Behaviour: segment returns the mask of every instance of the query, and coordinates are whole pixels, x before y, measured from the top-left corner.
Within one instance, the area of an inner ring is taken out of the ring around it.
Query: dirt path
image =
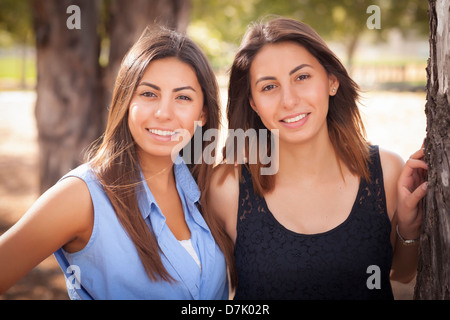
[[[33,114],[35,98],[34,92],[0,92],[0,234],[4,232],[22,216],[39,196],[38,191],[37,160],[38,150],[36,142],[37,133]],[[45,260],[5,293],[0,296],[0,300],[9,299],[68,299],[64,277],[54,257],[52,256]]]

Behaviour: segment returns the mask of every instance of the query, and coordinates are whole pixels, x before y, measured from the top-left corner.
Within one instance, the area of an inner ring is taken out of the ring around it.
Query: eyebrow
[[[301,64],[290,71],[289,74],[290,76],[299,70],[306,67],[311,67],[312,69],[312,66],[308,64]],[[262,81],[269,80],[276,80],[276,77],[270,76],[266,76],[258,79],[255,83],[256,84],[257,84]]]
[[[312,69],[312,66],[308,64],[302,64],[298,66],[293,69],[289,72],[289,75],[291,75],[298,71],[299,70],[305,67],[311,67]]]
[[[184,86],[186,87],[181,87],[173,89],[173,92],[176,92],[184,90],[191,90],[195,92],[196,92],[196,90],[190,86]]]
[[[267,77],[262,77],[258,79],[255,83],[255,85],[262,81],[269,80],[276,80],[276,78],[272,76],[265,76]]]
[[[153,84],[146,82],[142,82],[138,85],[141,86],[147,86],[152,88],[158,91],[161,91],[161,88]],[[190,86],[185,86],[183,87],[175,88],[171,91],[176,92],[178,92],[184,90],[191,90],[195,92],[197,91],[192,87]]]

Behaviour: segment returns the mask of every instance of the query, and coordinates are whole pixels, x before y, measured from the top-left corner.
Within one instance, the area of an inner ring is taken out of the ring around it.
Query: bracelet
[[[396,229],[397,235],[398,237],[401,241],[403,245],[408,246],[413,245],[419,242],[420,238],[420,237],[416,239],[408,240],[410,239],[404,239],[399,232],[398,226],[397,224]]]

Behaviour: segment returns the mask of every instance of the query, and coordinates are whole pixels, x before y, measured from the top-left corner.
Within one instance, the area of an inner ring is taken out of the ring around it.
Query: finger
[[[427,192],[427,182],[424,182],[411,193],[406,199],[406,205],[408,208],[412,208],[416,207],[421,199],[423,199]]]
[[[424,157],[424,149],[422,148],[413,153],[410,157],[410,159],[420,159]]]
[[[422,160],[410,158],[406,161],[405,166],[411,169],[421,169],[428,170],[428,166],[426,162]]]
[[[401,172],[400,177],[401,179],[412,176],[414,172],[423,169],[421,170],[426,170],[428,169],[428,165],[423,160],[419,160],[410,158],[406,162]]]

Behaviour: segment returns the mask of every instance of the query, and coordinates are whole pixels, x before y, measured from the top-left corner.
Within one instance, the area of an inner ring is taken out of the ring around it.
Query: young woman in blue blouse
[[[38,199],[20,221],[0,237],[0,292],[3,292],[53,252],[66,275],[69,294],[72,299],[228,299],[228,287],[225,259],[201,213],[199,182],[201,190],[210,169],[202,165],[187,166],[180,157],[173,162],[174,148],[181,148],[182,135],[189,133],[188,142],[196,130],[219,127],[218,87],[212,68],[201,50],[186,36],[164,29],[147,29],[123,60],[115,85],[106,130],[98,147],[92,149],[87,162],[70,172]]]

